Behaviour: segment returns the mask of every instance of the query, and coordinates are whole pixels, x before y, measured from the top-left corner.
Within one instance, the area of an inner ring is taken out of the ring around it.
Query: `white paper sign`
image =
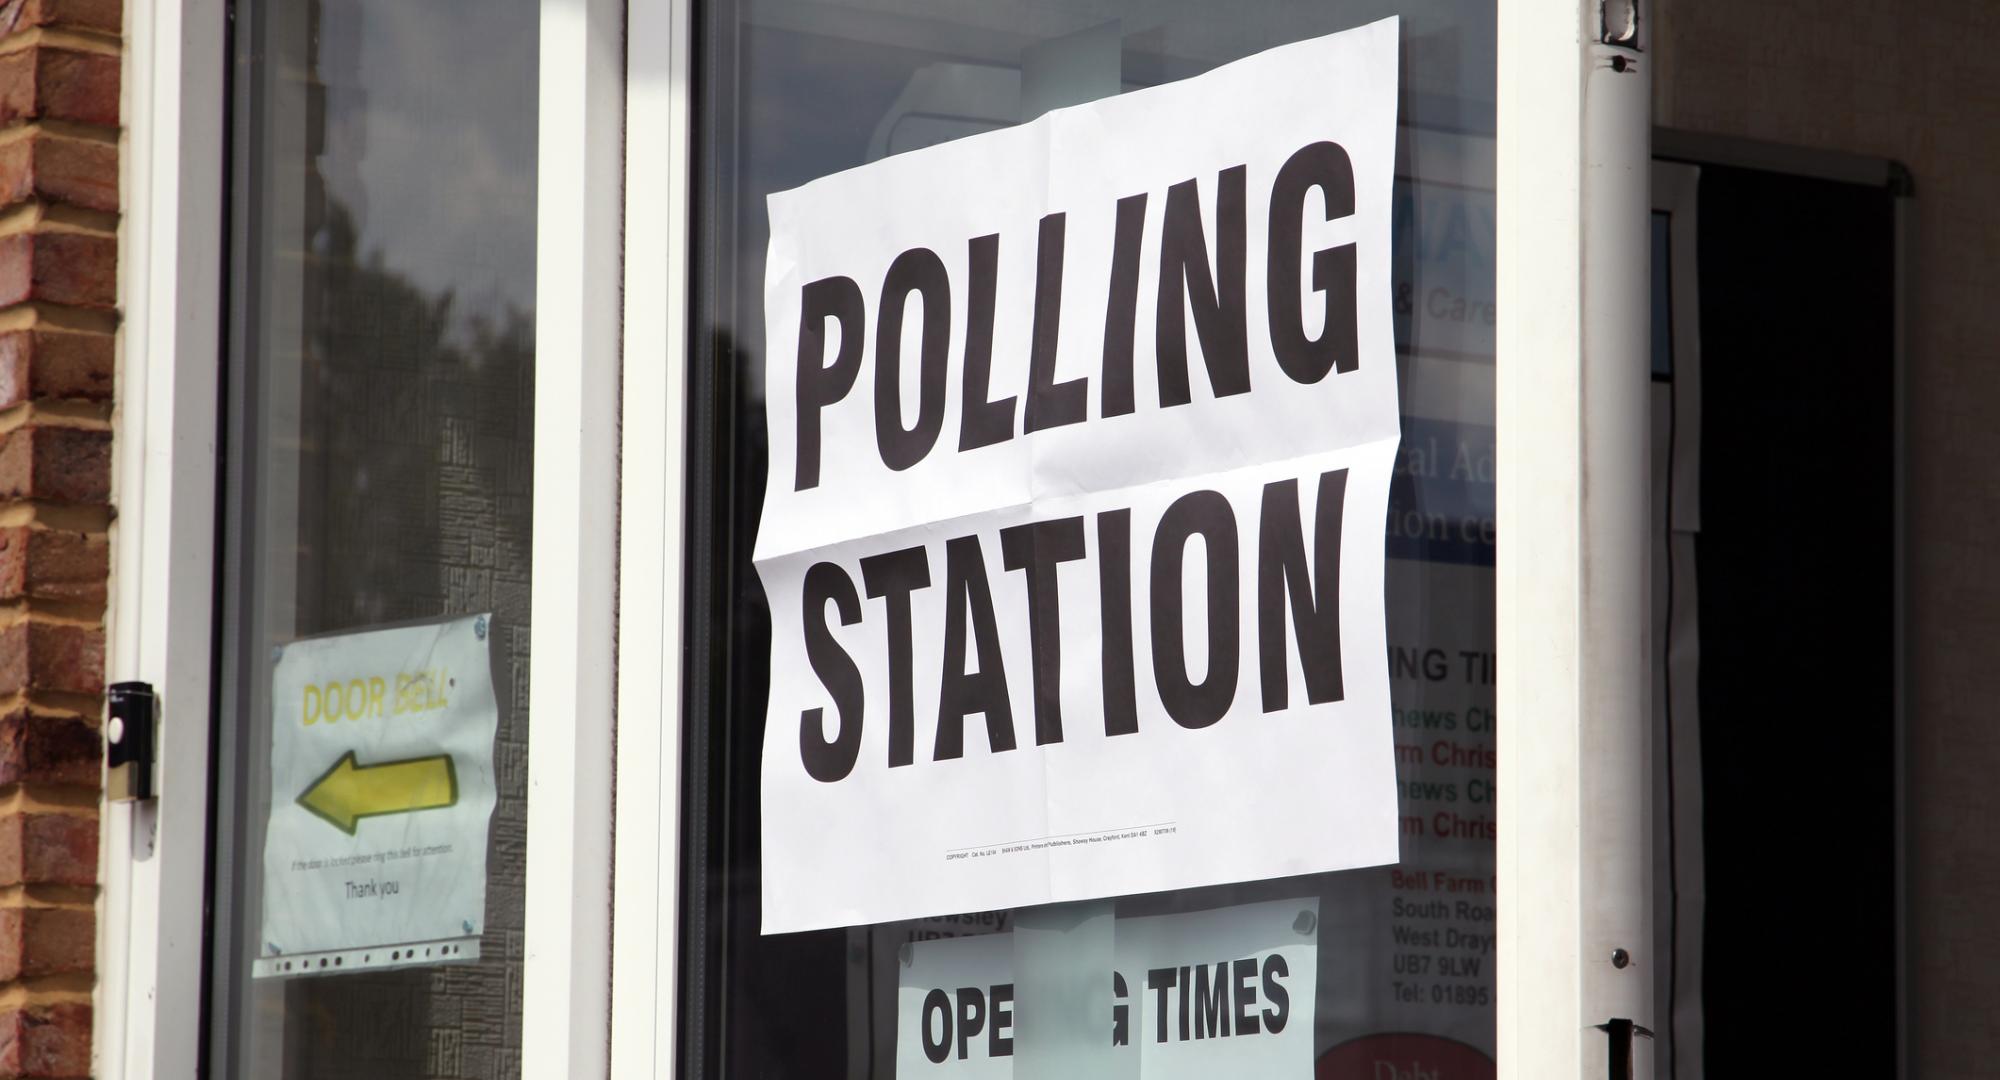
[[[287,644],[276,656],[272,682],[271,804],[264,854],[262,939],[254,973],[279,976],[471,959],[485,922],[487,828],[497,798],[492,759],[498,718],[488,647],[490,615],[475,615],[442,622],[309,639]]]
[[[777,932],[1302,874],[1394,861],[1398,837],[1383,630],[1383,521],[1398,432],[1389,269],[1398,24],[1395,19],[1273,50],[1193,79],[1052,113],[1030,124],[906,154],[769,197],[766,378],[771,467],[755,555],[772,613],[771,689],[763,759],[763,930]]]
[[[1080,972],[1098,997],[1102,1041],[1112,1049],[1109,1060],[1092,1054],[1095,1076],[1109,1066],[1116,1075],[1151,1080],[1208,1080],[1219,1075],[1304,1080],[1312,1076],[1316,998],[1318,901],[1310,899],[1111,921],[1111,970]],[[1013,1075],[1014,1061],[1038,1038],[1065,1042],[1069,1032],[1039,1032],[1018,1022],[1015,933],[911,943],[899,975],[896,1050],[898,1080],[996,1080]]]
[[[1012,1076],[1015,1029],[1012,934],[991,934],[908,944],[904,949],[897,994],[896,1077],[944,1080],[1004,1080]]]

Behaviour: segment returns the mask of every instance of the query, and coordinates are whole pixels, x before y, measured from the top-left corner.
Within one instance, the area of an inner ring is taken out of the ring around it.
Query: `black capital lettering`
[[[1282,956],[1275,953],[1265,958],[1262,970],[1264,997],[1272,1005],[1262,1010],[1263,1027],[1274,1035],[1283,1031],[1288,1021],[1290,1000],[1289,993],[1282,980],[1289,975],[1287,963]]]
[[[1148,970],[1146,986],[1155,991],[1156,999],[1154,1011],[1157,1025],[1156,1043],[1165,1043],[1168,1039],[1168,1014],[1167,1003],[1170,990],[1177,985],[1177,969],[1171,967]]]
[[[1358,367],[1357,294],[1357,247],[1351,242],[1314,252],[1311,285],[1325,296],[1323,327],[1317,339],[1307,336],[1300,299],[1300,262],[1305,198],[1314,187],[1323,193],[1326,221],[1353,215],[1355,208],[1355,187],[1351,159],[1340,145],[1322,140],[1295,152],[1279,171],[1272,190],[1267,251],[1267,297],[1270,334],[1276,360],[1289,377],[1302,384],[1318,383],[1331,369],[1345,373]]]
[[[991,987],[989,995],[990,1013],[988,1055],[993,1058],[1011,1056],[1013,1047],[1011,1032],[1013,1015],[1012,1006],[1014,991],[1014,984],[1001,984]]]
[[[1309,701],[1312,705],[1342,700],[1344,692],[1340,639],[1339,566],[1347,469],[1326,471],[1319,477],[1311,567],[1307,565],[1298,500],[1298,481],[1289,479],[1265,485],[1259,526],[1258,607],[1259,656],[1264,712],[1287,709],[1289,687],[1284,612],[1288,597]]]
[[[1060,697],[1061,649],[1058,564],[1085,557],[1083,518],[1074,517],[1011,527],[1000,531],[1004,567],[1010,571],[1025,571],[1029,605],[1028,613],[1037,745],[1044,745],[1064,740]]]
[[[983,1030],[985,1025],[986,1006],[983,994],[976,988],[961,988],[956,991],[958,1012],[957,1056],[959,1060],[967,1060],[969,1042]]]
[[[875,427],[880,455],[885,465],[896,471],[908,469],[923,459],[935,445],[944,417],[951,308],[948,275],[940,258],[928,248],[914,248],[900,254],[890,266],[885,277],[877,328],[875,386]],[[900,353],[903,321],[909,295],[914,292],[921,296],[923,321],[920,339],[918,418],[912,429],[902,427]]]
[[[1208,965],[1198,966],[1195,970],[1194,1038],[1199,1039],[1229,1036],[1230,1011],[1228,1007],[1230,965],[1227,961],[1215,964],[1212,978]]]
[[[1189,1041],[1189,1015],[1191,980],[1189,967],[1181,966],[1178,975],[1181,992],[1178,996],[1178,1029],[1179,1041],[1184,1042]]]
[[[1039,230],[1037,268],[1031,340],[1029,393],[1024,418],[1024,431],[1029,432],[1082,422],[1087,416],[1087,379],[1080,377],[1059,383],[1054,378],[1058,355],[1062,286],[1065,251],[1066,216],[1058,212],[1042,217]]]
[[[968,244],[969,287],[959,451],[965,451],[1005,441],[1012,438],[1016,397],[1010,396],[997,400],[988,400],[995,319],[998,245],[998,234],[973,238]]]
[[[1129,992],[1126,980],[1122,973],[1113,971],[1113,1046],[1125,1046],[1130,1044],[1130,1007],[1126,1002]]]
[[[923,1048],[926,1058],[934,1064],[942,1064],[949,1058],[952,1039],[952,1002],[943,989],[932,989],[926,995],[921,1014],[921,1033]],[[940,1033],[935,1042],[932,1037],[932,1018],[934,1013],[939,1021]]]
[[[851,278],[835,276],[809,283],[802,288],[795,394],[797,406],[796,425],[795,490],[806,490],[819,484],[821,460],[821,409],[844,398],[854,386],[860,369],[865,327],[865,302],[859,286]],[[833,364],[824,366],[825,322],[830,317],[839,324],[839,348]]]
[[[1253,1009],[1257,1002],[1255,983],[1258,977],[1258,963],[1253,957],[1234,961],[1232,971],[1232,988],[1235,1031],[1238,1036],[1255,1035],[1261,1033],[1259,1020]]]
[[[1134,412],[1134,340],[1144,219],[1148,195],[1142,193],[1118,199],[1104,333],[1100,413],[1105,418]]]
[[[818,706],[802,711],[799,738],[801,760],[808,775],[820,782],[835,783],[850,774],[859,754],[865,692],[858,668],[830,631],[826,619],[826,604],[833,602],[843,625],[853,625],[861,619],[860,602],[850,578],[836,563],[820,562],[807,569],[803,584],[804,637],[808,661],[833,701],[838,723],[837,733],[831,741],[824,739],[824,710]]]
[[[1128,508],[1102,512],[1098,518],[1098,561],[1100,585],[1102,686],[1106,735],[1132,734],[1138,730],[1136,706],[1136,681],[1134,669],[1131,585],[1131,512]]]
[[[913,762],[914,726],[911,592],[931,585],[925,548],[915,547],[861,559],[860,565],[868,597],[885,599],[887,611],[886,638],[889,651],[890,706],[888,759],[890,767],[908,766]]]
[[[1239,654],[1239,622],[1238,541],[1233,511],[1224,495],[1209,489],[1182,495],[1164,513],[1154,540],[1150,577],[1152,650],[1156,681],[1163,706],[1174,721],[1191,730],[1206,727],[1218,721],[1229,709],[1236,689]],[[1182,590],[1182,567],[1189,538],[1201,536],[1206,560],[1207,640],[1207,670],[1200,684],[1189,681],[1183,636],[1185,605]]]
[[[1191,310],[1213,394],[1219,398],[1250,391],[1245,298],[1246,224],[1245,166],[1237,165],[1220,172],[1217,193],[1217,246],[1215,269],[1211,276],[1196,180],[1187,180],[1170,187],[1164,214],[1156,323],[1156,351],[1161,405],[1166,408],[1191,402],[1186,340],[1186,319]]]
[[[977,536],[953,538],[946,543],[946,621],[938,721],[933,760],[957,759],[963,756],[965,717],[973,712],[984,713],[989,745],[995,754],[1017,748],[994,608]],[[971,634],[979,665],[977,673],[965,671],[969,607],[971,616]]]

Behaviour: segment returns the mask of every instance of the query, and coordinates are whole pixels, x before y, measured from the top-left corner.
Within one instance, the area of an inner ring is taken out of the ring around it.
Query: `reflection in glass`
[[[232,244],[225,550],[210,1033],[205,1076],[268,1078],[519,1077],[526,764],[533,385],[537,6],[530,0],[322,0],[238,5],[236,27],[238,71],[232,148]],[[313,635],[490,610],[500,724],[494,756],[500,798],[488,832],[485,930],[477,963],[290,979],[254,979],[271,743],[270,663],[272,646]]]

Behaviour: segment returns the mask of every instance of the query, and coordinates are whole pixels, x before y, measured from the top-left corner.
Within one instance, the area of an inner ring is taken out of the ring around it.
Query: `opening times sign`
[[[1030,124],[902,155],[770,197],[765,380],[772,463],[755,556],[773,616],[772,683],[763,759],[764,931],[779,932],[1179,888],[1380,864],[1397,858],[1397,813],[1384,628],[1384,521],[1399,432],[1389,269],[1398,24],[1395,19],[1273,50],[1200,77],[1050,114]]]
[[[1163,1080],[1205,1080],[1217,1076],[1308,1076],[1313,1070],[1318,902],[1310,899],[1129,919],[1091,918],[1059,937],[1070,962],[1056,970],[1039,963],[1011,932],[908,944],[901,951],[897,984],[896,1077],[908,1080],[1008,1080],[1022,1059],[1024,1073],[1058,1060],[1065,1075]],[[1023,982],[1018,973],[1040,966],[1039,976]]]

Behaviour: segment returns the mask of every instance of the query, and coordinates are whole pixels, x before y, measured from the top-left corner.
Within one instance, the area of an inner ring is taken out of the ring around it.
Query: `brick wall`
[[[2000,27],[2000,5],[1962,0],[1667,0],[1660,13],[1655,99],[1660,123],[1679,128],[1897,159],[1911,169],[1917,191],[1909,364],[1911,592],[1912,1008],[1918,1076],[1942,1078],[1992,1076],[2000,1051],[2000,796],[2000,726],[1990,716],[2000,692],[2000,565],[1992,537],[2000,533],[2000,489],[1992,464],[2000,455],[2000,335],[1993,327],[1992,283],[2000,279],[2000,201],[1993,194],[2000,167],[2000,53],[1991,44]]]
[[[99,833],[100,737],[109,518],[110,429],[116,296],[121,3],[117,0],[0,0],[0,1077],[83,1078],[90,1070]]]

